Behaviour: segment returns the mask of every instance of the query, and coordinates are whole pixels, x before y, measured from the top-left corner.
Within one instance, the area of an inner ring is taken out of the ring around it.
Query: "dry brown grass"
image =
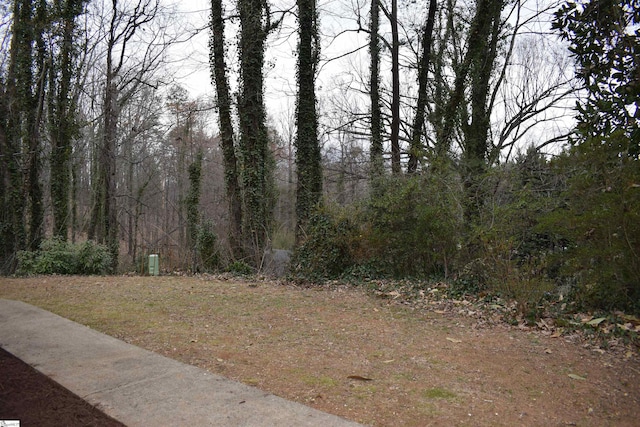
[[[554,338],[504,325],[483,326],[474,319],[449,312],[410,308],[349,288],[301,288],[264,281],[254,282],[196,277],[41,277],[20,279],[0,278],[0,297],[25,301],[133,344],[364,424],[385,426],[518,425],[636,425],[640,415],[640,367],[636,353],[623,357],[590,351],[569,338]]]

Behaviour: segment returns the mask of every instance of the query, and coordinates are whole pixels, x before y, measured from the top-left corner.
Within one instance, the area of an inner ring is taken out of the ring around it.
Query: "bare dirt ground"
[[[535,426],[637,426],[640,419],[640,363],[637,350],[619,345],[603,350],[581,340],[579,334],[520,327],[489,320],[465,301],[422,307],[401,305],[392,298],[379,298],[357,289],[344,287],[302,288],[265,281],[250,282],[209,277],[40,277],[21,279],[0,278],[0,297],[25,301],[138,346],[340,416],[372,426],[449,426],[453,425],[498,426],[528,425]]]

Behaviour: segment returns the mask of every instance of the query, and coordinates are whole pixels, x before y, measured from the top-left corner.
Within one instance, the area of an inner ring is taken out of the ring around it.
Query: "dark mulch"
[[[103,413],[79,397],[36,370],[11,354],[0,348],[0,420],[20,420],[20,427],[57,427],[61,426],[80,427],[98,426],[103,427],[123,427],[124,425]]]

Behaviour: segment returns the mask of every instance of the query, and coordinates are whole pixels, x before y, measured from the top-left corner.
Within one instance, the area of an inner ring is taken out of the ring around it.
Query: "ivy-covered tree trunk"
[[[44,102],[45,98],[47,65],[49,54],[45,44],[44,35],[49,19],[47,12],[47,6],[45,0],[39,0],[35,7],[35,12],[32,23],[33,39],[33,72],[31,85],[33,93],[30,102],[29,110],[26,114],[28,153],[27,157],[28,165],[28,174],[26,178],[26,185],[28,196],[29,229],[27,247],[31,250],[36,250],[40,247],[44,234],[44,206],[42,185],[40,181],[42,166],[41,152],[42,150],[41,125],[43,121]]]
[[[268,138],[266,126],[266,117],[263,96],[264,43],[267,35],[267,26],[263,21],[263,17],[268,15],[265,2],[261,0],[239,0],[238,5],[241,28],[239,44],[241,84],[238,109],[240,122],[240,149],[242,165],[242,179],[244,195],[245,221],[245,230],[243,234],[245,245],[251,252],[254,264],[259,265],[266,244],[271,224],[271,192],[269,186]]]
[[[401,174],[401,157],[399,136],[400,126],[400,81],[399,58],[399,51],[400,47],[398,21],[398,9],[397,0],[392,0],[392,7],[391,12],[388,16],[391,26],[392,37],[391,50],[392,83],[391,120],[390,138],[391,144],[391,156],[392,174]]]
[[[49,126],[52,149],[50,162],[51,174],[50,188],[52,204],[53,222],[53,231],[54,235],[66,240],[68,235],[69,225],[71,217],[69,209],[71,185],[71,164],[72,144],[77,131],[75,120],[75,107],[72,96],[72,79],[76,71],[73,58],[76,52],[74,41],[76,25],[76,18],[81,14],[85,0],[69,0],[64,3],[60,18],[62,31],[58,56],[53,67],[50,71],[49,106]]]
[[[299,240],[302,235],[313,209],[322,201],[322,178],[321,155],[317,132],[318,121],[316,112],[315,73],[318,54],[317,17],[315,0],[298,0],[299,39],[298,56],[298,87],[297,110],[297,135],[295,140],[297,173],[297,188],[296,211],[297,220],[296,235]]]
[[[116,188],[116,138],[118,114],[117,109],[117,90],[113,79],[113,75],[107,77],[107,81],[105,91],[105,101],[103,146],[101,151],[103,180],[104,186],[104,222],[105,242],[109,248],[112,256],[112,271],[115,272],[118,264],[118,255],[119,249]]]
[[[444,22],[444,26],[438,38],[437,49],[434,53],[433,58],[434,71],[433,82],[434,89],[433,94],[434,108],[428,118],[434,130],[435,139],[434,144],[434,157],[431,161],[442,164],[449,162],[449,153],[456,116],[456,106],[453,94],[459,88],[461,98],[463,89],[462,80],[456,77],[455,82],[461,84],[456,84],[454,89],[450,89],[446,83],[447,65],[447,53],[451,42],[453,47],[452,67],[458,76],[459,66],[456,55],[458,48],[458,39],[457,28],[454,22],[455,6],[454,0],[444,0],[443,5],[443,12],[439,15]]]
[[[33,3],[29,0],[14,0],[13,8],[12,37],[11,41],[5,93],[6,116],[4,162],[6,166],[6,190],[4,195],[6,211],[2,213],[5,218],[3,226],[3,244],[5,248],[5,270],[11,272],[15,267],[15,256],[16,252],[27,248],[26,208],[28,199],[25,189],[25,178],[23,171],[28,164],[25,160],[26,153],[24,147],[30,147],[29,131],[32,130],[33,100],[32,84],[33,78]]]
[[[370,80],[371,136],[370,157],[371,165],[371,182],[374,189],[379,185],[379,180],[383,176],[384,170],[382,133],[382,118],[380,102],[380,91],[379,87],[380,79],[380,73],[379,69],[380,65],[379,14],[379,0],[371,0],[370,21],[370,39],[369,43],[370,61]]]
[[[407,168],[407,173],[412,173],[416,172],[419,160],[423,157],[423,148],[422,143],[423,131],[425,120],[425,114],[427,103],[427,82],[429,65],[431,58],[431,49],[436,10],[436,0],[430,0],[427,20],[423,31],[421,43],[422,47],[422,54],[418,68],[418,97],[416,107],[416,111],[412,127],[411,143]]]
[[[188,167],[189,185],[189,190],[185,202],[186,206],[187,226],[187,245],[192,255],[191,263],[193,272],[197,270],[197,239],[199,219],[199,209],[201,186],[203,153],[199,148],[194,160]]]
[[[8,92],[3,78],[0,75],[0,274],[9,274],[12,269],[12,257],[14,244],[12,211],[14,207],[11,204],[11,160],[15,157],[10,155],[10,148],[7,137],[8,131],[7,127],[8,121]]]
[[[243,214],[242,209],[242,197],[239,170],[234,141],[234,134],[231,116],[231,100],[226,72],[224,32],[225,28],[223,16],[222,0],[211,0],[211,23],[210,60],[213,82],[216,90],[219,119],[221,146],[223,154],[223,163],[227,201],[229,206],[229,241],[233,259],[239,259],[243,258],[242,231]]]
[[[469,65],[471,96],[471,122],[463,125],[464,142],[462,162],[462,170],[467,194],[465,214],[468,221],[473,221],[477,216],[481,205],[484,199],[480,182],[486,170],[489,139],[490,116],[491,112],[487,105],[490,88],[490,79],[494,68],[501,25],[500,18],[504,0],[479,0],[473,26],[470,34],[467,55],[470,59]]]

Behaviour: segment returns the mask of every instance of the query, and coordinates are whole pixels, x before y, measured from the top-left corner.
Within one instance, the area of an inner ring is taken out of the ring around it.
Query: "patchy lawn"
[[[301,288],[267,281],[246,281],[208,277],[42,277],[18,279],[0,278],[0,298],[15,299],[30,303],[130,343],[314,407],[365,424],[383,426],[471,425],[475,426],[526,425],[633,426],[640,420],[640,362],[636,350],[606,352],[585,344],[575,335],[562,335],[524,329],[497,322],[487,322],[480,316],[462,315],[456,303],[434,309],[407,306],[348,287]]]

